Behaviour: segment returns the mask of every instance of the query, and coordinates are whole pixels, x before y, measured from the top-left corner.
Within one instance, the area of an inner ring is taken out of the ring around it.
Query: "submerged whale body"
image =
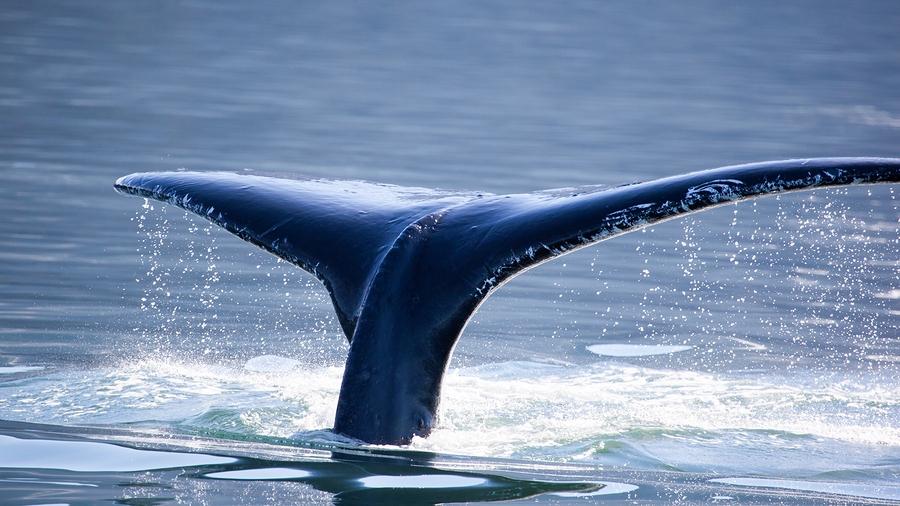
[[[686,213],[762,195],[832,186],[900,182],[900,159],[866,158],[838,158],[780,161],[721,168],[611,188],[596,186],[512,195],[436,191],[355,181],[264,176],[247,173],[181,171],[131,174],[116,181],[117,191],[171,203],[202,216],[244,239],[312,273],[325,284],[350,345],[333,431],[373,444],[407,444],[413,436],[427,436],[436,422],[441,385],[455,344],[472,314],[490,293],[513,276],[533,266],[573,250]]]

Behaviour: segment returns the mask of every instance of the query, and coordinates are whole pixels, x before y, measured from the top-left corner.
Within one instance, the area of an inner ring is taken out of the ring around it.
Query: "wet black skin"
[[[316,275],[326,286],[350,345],[333,431],[372,444],[408,444],[414,436],[426,437],[436,425],[442,380],[455,345],[466,324],[483,300],[507,279],[535,265],[570,251],[652,224],[706,208],[768,194],[835,186],[900,182],[900,159],[841,158],[779,161],[721,168],[611,188],[598,186],[499,196],[486,194],[442,192],[361,182],[259,175],[249,170],[241,173],[183,171],[134,174],[121,178],[114,187],[120,192],[164,201],[194,212],[246,240]]]

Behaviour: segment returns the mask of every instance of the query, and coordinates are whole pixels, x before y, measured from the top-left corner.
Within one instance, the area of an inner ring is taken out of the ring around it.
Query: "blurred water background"
[[[327,440],[347,347],[324,290],[313,277],[183,212],[113,193],[115,178],[137,171],[258,169],[417,186],[509,193],[591,184],[619,184],[752,161],[825,156],[900,156],[900,5],[893,2],[501,2],[49,2],[4,2],[0,14],[0,419],[58,424],[116,424],[169,428],[239,440],[256,435]],[[630,234],[545,264],[506,284],[477,312],[458,345],[444,391],[442,428],[413,447],[440,453],[599,463],[634,467],[900,483],[900,188],[881,186],[795,194],[728,206]],[[683,350],[649,356],[596,354],[589,345],[678,345]],[[253,361],[269,354],[289,361]]]

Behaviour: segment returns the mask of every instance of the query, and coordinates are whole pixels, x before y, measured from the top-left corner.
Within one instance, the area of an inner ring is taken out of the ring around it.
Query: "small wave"
[[[788,480],[757,478],[722,478],[709,480],[710,482],[747,487],[773,488],[809,492],[816,492],[865,498],[900,500],[900,487],[893,486],[811,481]]]
[[[585,461],[604,464],[711,472],[770,472],[778,468],[824,472],[852,465],[873,466],[900,445],[900,381],[870,373],[777,373],[767,370],[722,374],[657,369],[606,361],[589,365],[555,364],[520,361],[450,369],[444,384],[440,425],[428,439],[415,439],[411,448],[441,453],[563,461]],[[286,366],[259,372],[242,364],[231,366],[145,360],[114,368],[52,370],[45,374],[7,381],[0,390],[0,410],[6,419],[59,424],[131,424],[173,427],[234,438],[268,436],[320,443],[333,421],[343,370],[339,367],[312,367],[280,359],[272,362]],[[269,358],[246,363],[271,362]]]
[[[538,365],[543,374],[518,362],[452,371],[445,383],[441,427],[427,439],[416,439],[413,445],[418,449],[455,454],[552,460],[583,460],[619,465],[688,468],[698,471],[768,469],[777,461],[787,470],[807,465],[816,471],[821,466],[802,454],[816,455],[819,462],[847,462],[846,452],[866,452],[870,445],[887,448],[900,446],[900,387],[897,382],[863,375],[778,375],[766,370],[725,375],[685,371],[666,371],[613,363],[576,367]]]

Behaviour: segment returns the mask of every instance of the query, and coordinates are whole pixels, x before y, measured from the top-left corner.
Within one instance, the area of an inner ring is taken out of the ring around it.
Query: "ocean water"
[[[726,206],[628,234],[540,265],[506,284],[481,307],[462,335],[445,381],[439,429],[405,448],[364,448],[330,433],[347,346],[324,289],[312,276],[179,209],[114,193],[113,181],[138,171],[255,169],[447,189],[515,193],[591,184],[619,184],[744,162],[822,156],[900,156],[900,8],[889,2],[714,3],[544,4],[537,2],[337,3],[325,4],[178,2],[132,5],[85,1],[11,3],[0,10],[0,453],[0,499],[9,504],[173,503],[199,501],[209,504],[304,503],[536,501],[757,502],[900,501],[900,187],[880,186],[798,193]]]

